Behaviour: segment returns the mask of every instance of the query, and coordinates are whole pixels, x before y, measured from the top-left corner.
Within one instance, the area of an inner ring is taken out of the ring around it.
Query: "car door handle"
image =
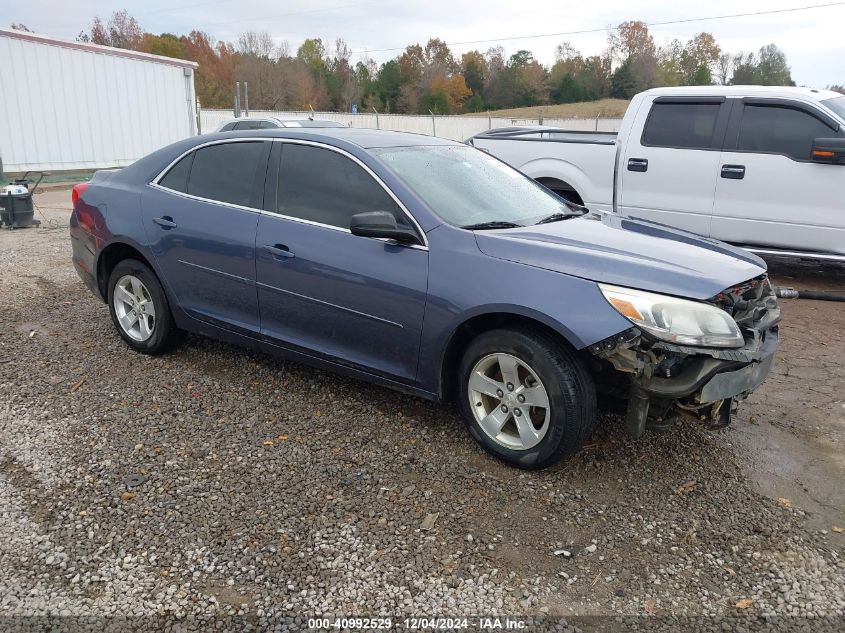
[[[295,257],[294,253],[290,251],[286,245],[282,244],[276,244],[274,245],[265,245],[264,249],[272,254],[274,258],[288,259]]]
[[[164,217],[154,218],[153,222],[165,229],[177,228],[177,223],[173,221],[172,217],[168,216],[162,216]]]
[[[628,171],[639,172],[646,172],[648,168],[648,160],[639,158],[629,158],[627,163],[627,167]]]
[[[745,175],[745,171],[746,169],[744,165],[723,165],[721,168],[721,177],[727,179],[743,179]]]

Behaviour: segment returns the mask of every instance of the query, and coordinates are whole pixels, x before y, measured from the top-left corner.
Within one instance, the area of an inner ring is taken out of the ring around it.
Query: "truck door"
[[[845,253],[845,210],[842,193],[845,189],[845,169],[840,165],[813,163],[811,153],[814,139],[843,136],[839,126],[824,113],[808,104],[780,99],[748,98],[736,101],[721,157],[711,231],[712,236],[729,242],[784,250]]]
[[[706,236],[709,232],[721,149],[728,118],[728,108],[724,97],[658,97],[638,111],[619,164],[619,211],[626,216],[651,220]]]

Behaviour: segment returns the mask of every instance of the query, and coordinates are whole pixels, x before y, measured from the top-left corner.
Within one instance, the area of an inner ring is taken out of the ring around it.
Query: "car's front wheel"
[[[142,262],[131,258],[119,262],[112,271],[108,283],[108,303],[112,319],[120,335],[134,350],[151,355],[161,354],[171,349],[184,339],[184,333],[175,326],[163,288],[152,270]]]
[[[595,422],[596,400],[594,383],[583,363],[571,350],[541,331],[528,328],[491,330],[480,335],[469,344],[460,366],[460,405],[462,414],[472,436],[490,453],[518,467],[529,469],[545,468],[578,451],[592,432]]]

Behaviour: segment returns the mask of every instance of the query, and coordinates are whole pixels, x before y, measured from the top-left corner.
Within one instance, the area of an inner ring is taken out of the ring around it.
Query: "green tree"
[[[755,83],[760,85],[781,86],[794,86],[795,82],[792,80],[790,68],[787,63],[786,56],[774,43],[761,47],[758,56],[758,61],[755,77]]]
[[[375,84],[375,90],[383,109],[388,112],[392,112],[396,111],[397,106],[403,81],[401,69],[398,60],[391,60],[381,65]]]

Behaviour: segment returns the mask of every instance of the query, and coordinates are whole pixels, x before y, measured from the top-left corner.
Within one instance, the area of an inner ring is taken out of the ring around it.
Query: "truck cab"
[[[813,149],[825,139],[845,139],[845,95],[813,89],[739,86],[658,89],[639,94],[631,104],[619,136],[621,148],[618,176],[618,211],[627,216],[646,218],[725,241],[764,249],[845,254],[845,165],[818,161]]]
[[[832,91],[790,87],[739,86],[653,88],[634,97],[617,134],[581,135],[563,130],[537,129],[486,132],[471,139],[472,144],[498,157],[566,197],[592,209],[649,220],[748,248],[762,254],[784,253],[824,259],[845,259],[845,96]]]

